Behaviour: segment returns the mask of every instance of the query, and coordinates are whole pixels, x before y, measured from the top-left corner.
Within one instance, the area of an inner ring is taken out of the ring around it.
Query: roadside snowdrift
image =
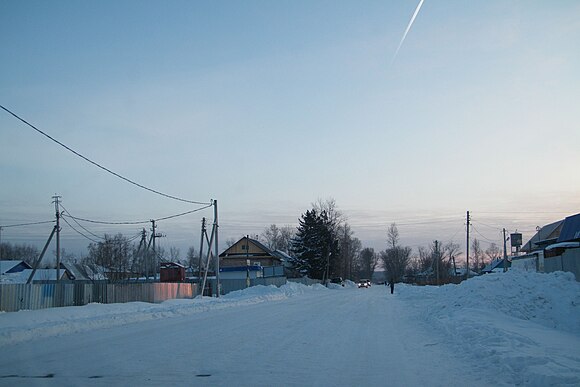
[[[99,304],[95,303],[77,307],[67,307],[7,313],[0,313],[0,346],[50,336],[67,334],[140,322],[162,318],[168,318],[205,312],[210,310],[244,306],[258,303],[278,301],[310,292],[327,291],[322,285],[310,286],[289,282],[279,288],[272,285],[268,286],[257,286],[230,293],[220,298],[207,297],[192,299],[169,300],[159,304],[137,302],[118,304]]]
[[[471,361],[481,365],[482,370],[488,370],[490,381],[513,384],[538,385],[580,385],[580,350],[577,346],[580,333],[580,285],[571,273],[560,272],[543,274],[512,270],[506,273],[491,274],[473,278],[458,285],[448,285],[440,287],[425,287],[401,286],[399,296],[406,303],[414,304],[419,318],[433,333],[433,337],[454,348],[455,352],[463,355],[466,361]]]

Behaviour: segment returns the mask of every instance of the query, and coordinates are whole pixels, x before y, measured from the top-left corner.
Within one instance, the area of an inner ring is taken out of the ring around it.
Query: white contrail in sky
[[[396,51],[394,55],[392,63],[393,61],[393,64],[401,47],[409,31],[413,24],[415,19],[419,12],[424,0],[420,0],[420,1],[409,23],[405,31]]]

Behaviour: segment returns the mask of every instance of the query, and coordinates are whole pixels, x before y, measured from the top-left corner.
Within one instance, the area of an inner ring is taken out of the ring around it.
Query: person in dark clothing
[[[394,280],[391,280],[390,283],[390,291],[392,295],[394,292]]]

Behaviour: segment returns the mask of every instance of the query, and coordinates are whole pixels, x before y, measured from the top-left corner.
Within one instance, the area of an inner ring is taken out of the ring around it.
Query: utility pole
[[[434,241],[435,245],[435,250],[436,268],[436,274],[437,284],[439,287],[440,283],[439,264],[439,250],[438,241],[436,240]]]
[[[469,277],[469,270],[470,272],[469,265],[469,242],[470,222],[470,214],[468,210],[467,213],[467,233],[466,252],[466,279],[470,278]]]
[[[217,291],[217,296],[219,299],[221,291],[221,286],[219,268],[219,263],[218,240],[218,211],[217,200],[213,200],[214,208],[214,217],[215,245],[216,269]]]
[[[152,237],[151,235],[153,246],[152,245],[153,255],[153,262],[154,280],[157,280],[157,260],[156,239],[162,237],[166,236],[164,235],[156,232],[156,222],[155,220],[151,220],[152,226]]]
[[[52,198],[54,199],[53,203],[55,204],[56,218],[56,281],[58,282],[60,279],[60,227],[59,222],[60,218],[59,201],[61,197],[55,194]]]
[[[506,230],[507,229],[503,228],[503,248],[504,252],[503,263],[503,271],[506,272],[507,270],[507,256],[506,241],[507,243],[506,234]]]
[[[199,254],[198,272],[199,272],[198,278],[200,286],[201,286],[201,280],[202,266],[203,246],[204,237],[205,235],[207,239],[206,230],[206,219],[204,216],[202,219],[201,236]],[[202,291],[203,293],[203,288]]]

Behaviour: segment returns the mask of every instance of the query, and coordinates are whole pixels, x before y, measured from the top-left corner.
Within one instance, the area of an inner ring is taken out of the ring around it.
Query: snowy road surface
[[[392,297],[383,286],[374,286],[368,289],[313,289],[296,291],[297,285],[289,292],[261,287],[240,295],[233,295],[215,300],[183,300],[151,306],[141,303],[118,305],[91,305],[84,307],[0,314],[0,327],[5,331],[0,336],[0,385],[50,385],[54,386],[105,385],[318,386],[423,386],[534,385],[579,385],[580,377],[580,341],[577,333],[547,328],[533,322],[495,317],[490,313],[444,314],[437,318],[439,326],[424,316],[427,305],[436,305],[433,293],[442,289],[400,287]],[[471,322],[472,328],[483,333],[467,331],[465,338],[469,344],[465,346],[451,338],[443,326],[469,323],[469,316],[475,316]],[[496,326],[502,329],[500,337],[486,336],[486,330]],[[502,368],[497,365],[513,357],[515,363]],[[481,318],[481,328],[476,325]]]

